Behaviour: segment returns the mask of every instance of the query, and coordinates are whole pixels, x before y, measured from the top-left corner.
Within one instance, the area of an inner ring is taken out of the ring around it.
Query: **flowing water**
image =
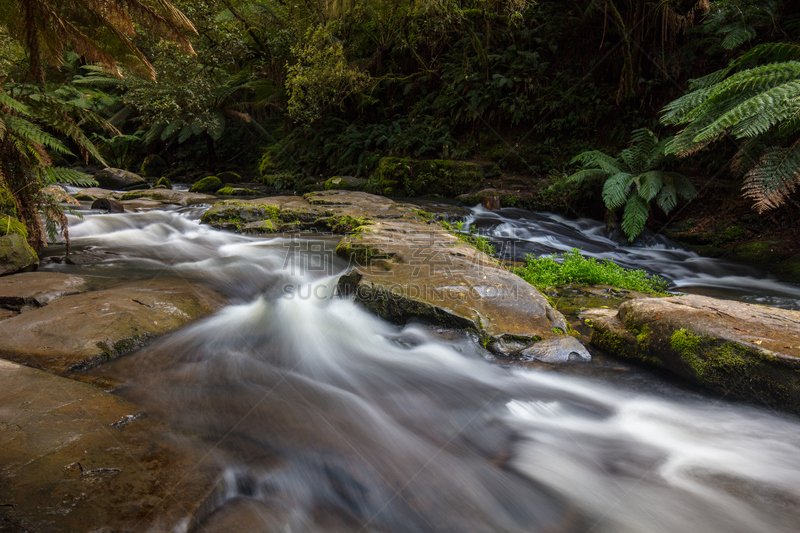
[[[398,328],[335,296],[335,278],[348,266],[330,253],[336,240],[249,237],[217,231],[197,223],[202,208],[115,215],[89,215],[72,223],[73,265],[56,261],[57,248],[47,269],[103,276],[150,279],[159,276],[178,276],[216,288],[231,304],[217,314],[96,370],[127,382],[119,392],[171,424],[178,434],[190,434],[225,471],[225,496],[196,531],[365,532],[590,532],[598,533],[685,532],[794,532],[800,528],[800,419],[759,406],[731,403],[617,361],[568,366],[559,371],[501,365],[466,334],[412,324]],[[489,214],[478,209],[470,221],[501,243],[516,238],[513,254],[548,253],[574,248],[667,276],[682,290],[734,290],[742,297],[795,307],[799,289],[756,277],[758,273],[695,256],[661,241],[639,249],[620,246],[594,223],[512,210]]]

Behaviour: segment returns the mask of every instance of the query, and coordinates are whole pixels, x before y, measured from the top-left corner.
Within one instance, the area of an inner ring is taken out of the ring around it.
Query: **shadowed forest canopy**
[[[18,216],[31,229],[30,242],[38,246],[46,241],[36,211],[44,209],[52,233],[58,229],[60,209],[46,187],[57,182],[88,183],[88,178],[72,169],[79,161],[139,171],[147,155],[158,155],[176,177],[199,176],[230,170],[273,187],[303,192],[330,175],[351,175],[372,180],[375,192],[384,190],[373,176],[382,157],[466,160],[483,165],[486,176],[515,176],[544,184],[556,193],[580,197],[588,213],[610,217],[623,205],[635,205],[636,217],[625,224],[632,239],[649,219],[693,194],[671,194],[671,176],[722,176],[743,189],[761,212],[792,202],[800,171],[796,44],[800,38],[800,6],[790,0],[394,0],[174,0],[10,0],[0,8],[0,144],[4,153],[0,177],[13,194]],[[590,160],[573,157],[587,152],[617,154],[645,127],[664,142],[643,168],[662,174],[634,201],[643,184],[634,179],[610,202],[601,192],[606,179],[565,180]],[[650,189],[664,198],[649,209]]]

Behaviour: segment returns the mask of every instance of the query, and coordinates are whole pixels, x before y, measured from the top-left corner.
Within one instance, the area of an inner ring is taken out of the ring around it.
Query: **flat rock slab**
[[[568,327],[564,319],[535,288],[501,266],[493,259],[446,231],[428,215],[413,206],[398,203],[383,197],[360,192],[331,190],[298,197],[278,197],[218,202],[203,215],[203,222],[222,228],[245,232],[323,231],[345,235],[335,252],[351,262],[352,270],[339,281],[340,292],[352,294],[361,305],[391,321],[402,323],[412,318],[419,318],[441,326],[472,329],[481,335],[489,349],[505,355],[519,354],[526,350],[529,357],[543,356],[552,361],[560,360],[589,359],[590,355],[582,345],[566,340]],[[565,339],[561,350],[559,341],[549,342],[547,349],[531,350],[534,344],[548,339]]]
[[[752,400],[800,413],[800,312],[692,295],[678,297],[636,299],[621,304],[618,311],[602,309],[587,310],[580,315],[593,328],[591,343],[611,353],[648,364],[665,368],[718,392]]]
[[[11,275],[0,278],[0,307],[12,311],[19,311],[24,308],[35,308],[42,307],[58,299],[68,295],[76,294],[90,290],[86,278],[81,276],[48,272],[32,272]]]
[[[141,531],[169,531],[202,516],[205,503],[210,501],[218,483],[218,471],[194,451],[179,450],[164,437],[168,428],[144,417],[139,419],[139,410],[135,405],[85,384],[5,361],[0,360],[0,515],[0,530],[34,532]]]
[[[112,198],[116,198],[120,194],[113,190],[94,187],[90,188],[84,189],[74,194],[75,199],[85,201],[91,201],[93,202],[99,199]]]
[[[185,206],[207,203],[211,203],[216,201],[216,197],[205,194],[159,188],[129,192],[120,196],[119,200],[124,201],[144,199],[154,200],[163,204],[171,204]]]
[[[71,371],[90,368],[112,357],[124,354],[150,342],[154,337],[176,330],[221,308],[224,304],[223,297],[202,285],[190,284],[182,280],[161,278],[153,281],[128,283],[108,289],[66,296],[43,307],[0,321],[0,357],[63,375]]]

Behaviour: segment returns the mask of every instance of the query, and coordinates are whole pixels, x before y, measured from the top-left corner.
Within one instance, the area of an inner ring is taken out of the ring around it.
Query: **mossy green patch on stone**
[[[215,195],[222,196],[257,196],[261,194],[260,192],[252,189],[242,188],[238,188],[226,186],[216,191]]]
[[[170,190],[173,188],[170,179],[169,179],[165,177],[161,177],[155,183],[153,188],[159,188],[170,189]]]
[[[163,158],[156,154],[151,154],[146,157],[143,162],[140,169],[140,175],[151,178],[159,176],[167,167],[167,165]]]
[[[0,215],[8,215],[13,217],[16,216],[16,205],[10,191],[6,188],[0,185]]]
[[[225,171],[218,174],[217,173],[217,177],[223,182],[234,182],[238,183],[242,181],[241,177],[238,173],[231,171]]]
[[[23,237],[26,241],[28,237],[28,231],[26,227],[23,223],[12,217],[7,215],[5,216],[0,216],[0,236],[12,234],[17,234]]]
[[[222,181],[216,176],[209,176],[202,179],[196,183],[190,188],[190,192],[196,192],[201,193],[212,194],[216,192],[223,187]]]

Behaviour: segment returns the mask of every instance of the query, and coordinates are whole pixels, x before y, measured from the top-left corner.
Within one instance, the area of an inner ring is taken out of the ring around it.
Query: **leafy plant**
[[[576,185],[594,181],[603,181],[602,197],[607,209],[612,212],[624,205],[622,228],[629,241],[633,241],[642,231],[650,213],[650,204],[653,199],[666,214],[677,205],[678,197],[689,201],[697,195],[696,190],[688,178],[679,173],[659,169],[669,162],[664,150],[670,139],[660,140],[650,129],[639,129],[632,132],[630,147],[621,151],[617,159],[597,150],[580,153],[573,159],[571,163],[581,163],[584,168],[568,177],[568,182]]]
[[[689,92],[666,106],[661,120],[665,124],[680,125],[685,127],[669,144],[667,150],[682,157],[688,156],[728,134],[744,142],[731,163],[731,169],[737,174],[745,174],[743,189],[745,196],[753,200],[756,211],[763,212],[781,206],[800,182],[800,45],[785,43],[771,43],[757,46],[741,57],[732,61],[726,68],[692,81]],[[774,61],[758,66],[750,65],[767,57]]]
[[[536,257],[529,254],[526,258],[526,264],[515,269],[514,273],[543,292],[558,286],[572,284],[584,284],[589,285],[602,284],[644,293],[662,295],[668,285],[668,281],[658,276],[653,276],[642,270],[629,270],[608,260],[598,261],[593,258],[585,258],[578,249],[574,248],[560,255]]]

